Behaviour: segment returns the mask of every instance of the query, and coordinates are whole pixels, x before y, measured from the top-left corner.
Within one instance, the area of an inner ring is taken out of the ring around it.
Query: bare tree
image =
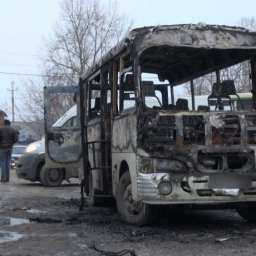
[[[235,66],[234,67],[232,71],[232,68],[227,71],[232,74],[229,74],[236,79],[237,83],[236,82],[238,92],[247,92],[251,91],[251,86],[250,75],[251,71],[250,69],[250,65],[249,61],[246,61],[242,63]],[[238,23],[238,25],[248,29],[251,31],[256,31],[256,18],[254,17],[243,17]]]
[[[215,82],[215,78],[213,73],[211,73],[206,75],[205,75],[201,77],[194,79],[193,83],[194,85],[194,94],[197,95],[209,95],[211,92],[211,87],[214,82]],[[191,94],[191,90],[190,83],[187,83],[186,87],[184,88],[186,89],[185,92],[188,96],[189,95]]]
[[[201,77],[200,77],[194,80],[194,83],[195,95],[205,95],[210,94],[211,90],[211,86],[214,80],[213,74],[211,73]]]
[[[221,71],[221,79],[224,80],[234,80],[235,82],[237,92],[241,93],[245,92],[249,92],[251,90],[250,71],[250,65],[249,61],[245,61],[243,62],[238,64],[230,67]]]
[[[44,107],[43,90],[43,86],[41,82],[36,83],[36,82],[32,80],[29,80],[24,82],[24,90],[21,94],[21,98],[20,100],[21,104],[16,104],[15,107],[20,119],[23,121],[31,122],[34,121],[42,121],[44,116]]]
[[[44,117],[44,101],[43,90],[43,86],[42,82],[35,81],[31,79],[30,80],[24,81],[23,80],[24,87],[23,85],[24,90],[20,93],[20,97],[17,101],[21,103],[19,104],[15,104],[15,109],[18,115],[18,119],[25,122],[42,121]]]
[[[241,19],[238,23],[238,25],[248,29],[252,31],[256,31],[256,18],[254,17],[245,17]]]
[[[250,73],[250,66],[248,61],[245,61],[245,62],[235,65],[226,69],[221,70],[220,74],[221,78],[221,80],[234,80],[236,86],[237,92],[248,92],[251,90]],[[216,81],[215,74],[212,73],[194,80],[195,95],[206,95],[211,93],[211,89],[214,82]],[[256,18],[254,17],[246,17],[248,18],[243,18],[238,22],[238,26],[240,26],[248,29],[252,31],[256,31]],[[186,90],[187,94],[190,94],[190,87],[191,86],[187,85]]]
[[[236,65],[234,65],[228,68],[220,70],[220,74],[221,80],[234,80],[237,92],[239,93],[248,92],[251,90],[250,72],[250,68],[249,61],[245,61]],[[194,89],[195,95],[207,95],[211,94],[212,89],[212,85],[216,82],[216,75],[215,73],[211,73],[204,76],[198,78],[194,80]],[[188,84],[186,88],[187,95],[188,94],[190,94],[190,85]]]
[[[25,87],[24,102],[28,109],[20,111],[24,119],[32,119],[36,120],[43,115],[43,102],[42,85],[46,86],[67,85],[76,85],[80,76],[93,65],[109,50],[123,38],[131,26],[131,21],[119,12],[117,3],[113,1],[109,6],[104,5],[101,0],[64,0],[61,4],[61,14],[53,32],[52,36],[47,39],[45,50],[45,56],[41,68],[43,76],[42,82],[38,85],[32,81],[28,81]]]
[[[100,0],[65,0],[61,6],[61,15],[59,23],[56,26],[53,37],[47,42],[47,57],[44,64],[44,73],[51,76],[45,81],[47,85],[70,84],[77,84],[79,78],[87,69],[93,65],[114,45],[121,39],[128,30],[129,26],[127,18],[119,13],[116,2],[107,8]]]
[[[17,100],[15,106],[15,110],[17,114],[18,118],[17,119],[23,123],[23,127],[27,127],[27,130],[31,131],[35,134],[37,134],[37,137],[40,138],[43,136],[44,130],[44,106],[43,91],[43,87],[42,83],[33,81],[32,79],[27,81],[23,81],[24,85],[23,88],[25,89],[20,93],[20,97]],[[15,128],[19,128],[19,126]],[[17,125],[17,123],[14,124]]]

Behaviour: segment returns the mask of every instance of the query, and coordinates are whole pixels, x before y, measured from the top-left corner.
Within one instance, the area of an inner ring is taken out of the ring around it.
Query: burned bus
[[[82,188],[90,204],[96,204],[110,197],[115,199],[121,218],[128,223],[140,225],[144,223],[150,218],[152,205],[168,205],[230,207],[237,209],[240,215],[249,220],[256,220],[256,169],[255,165],[256,143],[256,34],[243,28],[212,25],[174,25],[139,28],[131,31],[126,38],[80,78],[79,108],[81,140],[80,150],[64,158],[55,160],[67,163],[81,161],[80,176]],[[232,103],[235,96],[239,102],[235,79],[225,77],[222,72],[245,61],[248,65],[248,92],[252,94],[252,108],[234,108]],[[207,104],[195,105],[195,93],[196,79],[212,73],[211,93],[207,99]],[[66,138],[59,130],[57,136],[46,136],[47,142],[61,146],[65,142]],[[181,88],[185,83],[190,85],[191,105],[186,97],[179,97]],[[53,140],[61,137],[61,141]],[[54,160],[54,155],[50,158]]]

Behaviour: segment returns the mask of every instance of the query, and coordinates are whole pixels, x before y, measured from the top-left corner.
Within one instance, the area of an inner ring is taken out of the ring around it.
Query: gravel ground
[[[16,179],[13,172],[12,181],[8,184],[0,184],[0,256],[11,255],[30,256],[55,255],[61,256],[68,255],[135,255],[139,256],[162,255],[208,255],[254,255],[256,247],[256,224],[250,224],[243,220],[236,212],[231,210],[211,211],[187,211],[174,214],[172,210],[165,208],[159,208],[159,217],[153,224],[143,227],[136,227],[127,225],[121,222],[117,214],[114,206],[95,208],[86,207],[82,213],[78,209],[79,199],[79,187],[75,184],[65,184],[59,188],[45,188],[38,184]]]

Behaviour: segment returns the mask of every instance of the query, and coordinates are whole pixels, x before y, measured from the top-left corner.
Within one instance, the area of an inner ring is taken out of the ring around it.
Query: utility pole
[[[16,121],[15,120],[15,91],[17,91],[17,88],[15,88],[15,83],[13,80],[11,83],[11,88],[7,90],[11,92],[11,97],[12,113],[12,122]]]

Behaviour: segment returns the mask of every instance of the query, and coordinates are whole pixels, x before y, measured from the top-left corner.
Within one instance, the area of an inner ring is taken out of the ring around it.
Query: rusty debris
[[[130,249],[126,249],[119,251],[116,252],[102,249],[100,248],[94,243],[94,244],[90,247],[94,250],[98,252],[102,255],[109,256],[138,256],[135,252],[135,251]]]

